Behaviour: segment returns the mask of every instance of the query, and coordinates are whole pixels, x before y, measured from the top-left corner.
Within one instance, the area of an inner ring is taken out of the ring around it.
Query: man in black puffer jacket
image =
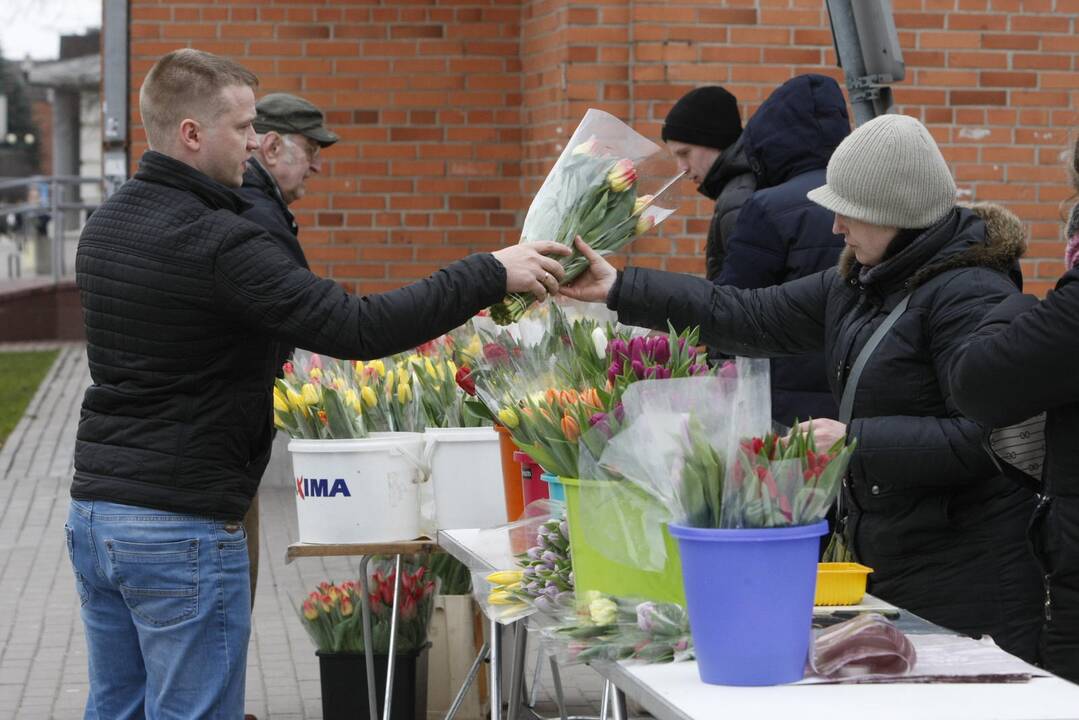
[[[834,79],[819,75],[802,75],[789,80],[774,91],[748,122],[740,140],[755,176],[757,189],[740,210],[733,233],[728,237],[726,261],[716,283],[749,289],[777,285],[833,267],[843,248],[843,238],[832,231],[833,213],[807,198],[806,193],[824,183],[827,164],[836,147],[849,134],[850,126],[843,94]],[[797,419],[836,418],[837,408],[828,385],[823,353],[772,359],[771,363],[772,419],[790,427]]]
[[[1025,526],[1036,501],[1033,494],[1004,478],[982,446],[983,427],[960,412],[952,399],[951,374],[957,350],[984,315],[1004,299],[1017,293],[1018,259],[1025,248],[1022,224],[1003,208],[956,208],[954,180],[929,131],[914,118],[886,114],[862,125],[837,148],[828,165],[826,185],[811,191],[810,197],[835,211],[835,226],[849,244],[838,266],[779,286],[750,290],[714,285],[700,278],[639,268],[619,272],[586,246],[577,248],[589,257],[592,268],[562,293],[579,300],[605,300],[623,323],[659,329],[701,326],[701,338],[731,354],[764,357],[824,351],[833,397],[841,397],[856,359],[874,332],[905,298],[909,303],[868,359],[856,388],[849,425],[827,420],[812,423],[820,447],[829,447],[840,437],[858,441],[841,494],[849,514],[846,537],[861,562],[873,568],[869,592],[948,628],[976,635],[988,632],[1001,647],[1028,660],[1034,660],[1042,600],[1041,578],[1025,544]]]
[[[80,238],[77,263],[92,383],[85,393],[77,435],[71,509],[66,531],[86,631],[90,676],[89,717],[241,717],[250,619],[250,593],[246,544],[241,522],[268,460],[272,434],[272,383],[278,368],[280,343],[344,358],[373,358],[410,348],[450,330],[509,291],[555,292],[562,273],[559,263],[538,253],[565,254],[554,242],[522,245],[457,261],[424,280],[391,292],[363,297],[350,295],[332,280],[317,278],[260,227],[239,216],[248,206],[236,193],[255,142],[255,76],[232,61],[187,48],[167,54],[150,70],[140,92],[140,108],[150,147],[135,176],[93,213]]]

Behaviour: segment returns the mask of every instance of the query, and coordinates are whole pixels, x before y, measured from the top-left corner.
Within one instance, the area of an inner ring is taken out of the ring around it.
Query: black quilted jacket
[[[81,235],[77,258],[77,278],[83,307],[92,384],[85,393],[77,437],[72,496],[209,516],[240,519],[246,511],[269,457],[272,432],[272,380],[276,370],[273,349],[277,341],[339,358],[375,358],[410,348],[461,324],[480,309],[502,298],[505,288],[505,268],[489,254],[475,255],[452,264],[423,281],[383,294],[361,297],[348,294],[336,282],[314,276],[256,225],[237,215],[247,206],[236,193],[185,164],[153,151],[145,154],[136,175],[93,214]]]

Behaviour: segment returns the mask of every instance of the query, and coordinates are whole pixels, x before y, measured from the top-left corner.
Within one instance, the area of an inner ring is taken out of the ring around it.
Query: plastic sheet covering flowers
[[[621,249],[636,236],[649,230],[674,211],[654,205],[657,194],[667,187],[677,174],[673,164],[660,147],[640,135],[612,115],[596,109],[589,109],[531,203],[522,228],[521,242],[552,241],[571,247],[577,235],[604,256]],[[500,325],[515,322],[535,300],[532,294],[515,292],[490,308],[491,318]],[[588,267],[588,261],[575,251],[572,255],[558,258],[567,271],[563,283],[570,283]],[[651,195],[642,192],[642,185],[650,189]]]
[[[600,660],[618,661],[633,660],[650,663],[687,660],[693,657],[688,615],[682,606],[672,603],[647,602],[610,597],[594,592],[575,613],[562,616],[560,624],[544,630],[544,637],[552,641],[551,646],[560,656],[562,664]]]
[[[360,583],[347,580],[339,585],[324,581],[303,600],[299,608],[302,623],[318,650],[325,652],[360,652],[364,650],[363,639]],[[398,603],[397,651],[405,651],[417,648],[425,643],[436,590],[436,582],[428,576],[426,567],[403,564]],[[388,652],[395,573],[390,566],[383,564],[373,574],[369,586],[372,620],[372,650],[382,653]]]

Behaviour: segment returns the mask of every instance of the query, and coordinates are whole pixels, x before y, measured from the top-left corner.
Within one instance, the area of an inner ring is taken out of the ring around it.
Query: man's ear
[[[192,152],[197,152],[201,145],[202,134],[201,133],[201,127],[198,121],[191,118],[186,118],[181,121],[179,135],[182,146]]]
[[[270,131],[263,135],[260,144],[261,155],[268,165],[272,166],[276,164],[280,158],[284,145],[282,136],[278,133],[274,131]]]

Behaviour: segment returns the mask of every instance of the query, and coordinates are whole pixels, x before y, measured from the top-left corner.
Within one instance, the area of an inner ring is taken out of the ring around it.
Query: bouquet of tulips
[[[415,381],[419,388],[426,426],[434,428],[465,427],[475,427],[487,423],[486,418],[469,409],[465,387],[458,382],[469,374],[466,366],[458,366],[454,359],[454,342],[451,336],[447,335],[419,346],[407,359],[414,374]]]
[[[353,381],[349,362],[298,351],[292,360],[284,363],[282,377],[276,379],[274,389],[274,421],[276,426],[295,438],[312,439],[340,439],[366,437],[369,431],[364,415],[364,403],[360,389]]]
[[[682,606],[672,603],[646,602],[605,596],[595,591],[576,613],[558,625],[544,631],[545,636],[558,641],[557,645],[567,647],[564,662],[589,662],[595,660],[619,661],[632,660],[648,663],[656,663],[687,660],[693,657],[688,615]]]
[[[386,432],[421,432],[425,429],[426,416],[424,410],[422,387],[417,379],[417,367],[422,366],[422,358],[415,354],[365,362],[356,360],[353,364],[353,376],[362,405],[365,409],[368,430]]]
[[[360,584],[354,581],[347,581],[338,585],[324,581],[301,602],[300,611],[302,623],[319,651],[326,652],[364,652]],[[436,581],[427,577],[427,567],[403,564],[398,601],[398,617],[396,651],[401,652],[415,649],[425,644],[436,591]],[[381,567],[372,574],[369,596],[372,622],[372,650],[378,653],[388,653],[395,573],[387,567]]]
[[[729,476],[721,491],[723,502],[718,516],[713,512],[705,527],[754,528],[812,524],[822,519],[838,494],[840,484],[856,445],[854,441],[848,444],[841,438],[830,448],[818,450],[811,430],[804,432],[797,426],[788,434],[769,433],[740,440]],[[707,492],[717,494],[714,486]]]
[[[634,237],[647,231],[667,217],[672,211],[654,206],[655,196],[671,185],[669,181],[651,195],[640,193],[639,187],[644,179],[662,178],[655,187],[677,176],[661,148],[637,133],[613,116],[599,110],[589,109],[532,202],[522,229],[521,242],[548,240],[572,247],[578,235],[597,252],[605,255],[621,249]],[[517,321],[535,299],[530,293],[513,293],[490,308],[492,320],[503,325]],[[566,271],[563,283],[571,282],[588,268],[588,261],[575,250],[572,255],[558,258]],[[665,169],[667,175],[657,175]]]

